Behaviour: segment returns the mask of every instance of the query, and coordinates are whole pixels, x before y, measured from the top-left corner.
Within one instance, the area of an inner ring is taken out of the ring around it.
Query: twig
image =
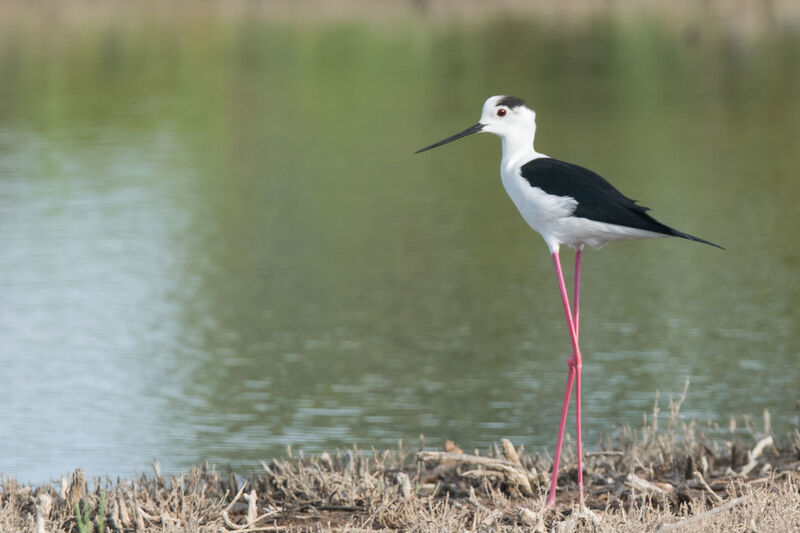
[[[109,526],[113,531],[118,532],[123,532],[124,528],[121,522],[120,515],[119,506],[119,502],[117,498],[114,498],[113,501],[111,511],[108,516],[108,522]]]
[[[748,463],[744,466],[741,469],[738,473],[741,476],[745,476],[757,466],[757,459],[763,452],[766,447],[773,444],[773,439],[771,435],[760,440],[753,449],[748,454]]]
[[[711,494],[718,503],[723,503],[723,499],[715,492],[711,488],[706,481],[703,476],[699,471],[694,471],[693,475],[697,479],[705,490]]]
[[[281,513],[278,511],[270,511],[260,516],[255,516],[256,511],[255,504],[257,498],[255,490],[251,490],[250,494],[244,496],[249,503],[246,517],[247,523],[242,525],[238,525],[232,522],[228,514],[229,511],[242,495],[247,484],[246,480],[242,485],[234,498],[221,512],[222,517],[225,524],[230,529],[243,533],[251,531],[263,530],[265,529],[252,529],[252,526],[264,519]]]
[[[163,481],[160,462],[154,459],[151,465],[153,469],[155,477],[158,481],[163,483]]]
[[[35,506],[35,515],[36,533],[47,533],[46,523],[52,507],[52,498],[47,492],[42,492],[37,498]]]
[[[636,489],[642,492],[652,493],[660,495],[665,495],[672,492],[674,489],[670,484],[668,491],[655,484],[633,474],[629,474],[626,479],[626,483],[632,488]]]
[[[126,499],[123,494],[119,494],[115,501],[119,505],[119,509],[120,523],[123,528],[127,527],[131,524],[131,520],[128,511],[128,507],[126,503]]]
[[[521,466],[521,462],[516,450],[514,446],[509,439],[502,439],[501,443],[503,451],[503,454],[508,461],[516,465]]]
[[[221,514],[225,525],[230,529],[242,533],[258,530],[259,528],[254,529],[255,524],[266,518],[269,518],[274,516],[280,514],[280,511],[271,511],[257,517],[252,521],[242,525],[235,524],[229,517],[227,512],[224,509]]]
[[[704,512],[681,521],[663,526],[659,529],[658,529],[656,533],[666,533],[701,520],[732,508],[745,502],[749,496],[743,496],[732,500],[723,505]]]
[[[442,452],[430,451],[422,451],[417,453],[417,460],[424,462],[432,462],[475,465],[503,474],[506,479],[519,487],[523,495],[529,496],[533,494],[527,473],[522,467],[506,460],[484,457],[461,453]],[[476,471],[470,471],[469,475],[476,475]]]
[[[135,513],[134,518],[135,530],[139,532],[145,531],[145,526],[143,517],[144,513],[140,506],[136,503],[135,498],[132,503],[133,504]]]
[[[471,503],[477,508],[482,511],[489,512],[487,508],[478,500],[475,492],[474,487],[470,486],[469,496],[468,501]]]
[[[518,519],[531,528],[537,533],[544,533],[545,529],[545,526],[542,512],[534,512],[529,509],[521,506],[517,508],[517,515]]]
[[[625,455],[625,453],[621,451],[612,451],[604,451],[586,452],[584,455],[585,458],[597,457],[608,456],[620,456],[620,457]]]
[[[238,530],[244,527],[236,524],[231,521],[228,515],[226,510],[222,510],[221,514],[224,522],[226,526],[230,529],[234,530]]]
[[[494,509],[488,516],[481,521],[481,526],[487,528],[491,526],[498,521],[498,520],[504,513],[499,509]]]
[[[474,478],[493,478],[504,477],[501,472],[480,469],[470,470],[460,472],[461,477]]]
[[[491,468],[495,468],[499,466],[512,467],[517,466],[509,461],[501,459],[471,455],[471,454],[447,452],[429,451],[422,451],[417,453],[417,460],[424,462],[437,462],[441,463],[446,462],[474,464]]]
[[[400,488],[400,492],[403,498],[407,500],[413,496],[413,492],[411,484],[410,479],[407,473],[403,472],[399,472],[397,475],[397,480]]]
[[[226,512],[230,511],[233,506],[238,500],[242,495],[245,488],[247,484],[246,480],[242,485],[237,493],[233,499],[224,509],[225,513]]]
[[[153,515],[145,511],[137,503],[137,509],[140,514],[141,512],[141,516],[151,522],[156,522],[160,519]],[[179,521],[180,520],[174,519],[171,520]]]
[[[255,489],[251,489],[250,494],[244,494],[244,498],[248,503],[248,508],[246,516],[246,523],[254,523],[258,515],[257,512],[257,495]]]

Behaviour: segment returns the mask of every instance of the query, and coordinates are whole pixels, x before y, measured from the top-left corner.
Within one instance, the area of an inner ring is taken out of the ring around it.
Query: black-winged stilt
[[[646,213],[647,208],[626,197],[599,175],[585,168],[548,157],[535,151],[533,143],[536,129],[535,114],[519,97],[492,96],[484,103],[480,122],[461,132],[417,151],[419,153],[448,143],[474,133],[489,131],[502,139],[501,177],[504,187],[525,221],[543,237],[553,257],[562,301],[572,345],[572,354],[568,361],[568,376],[562,408],[547,505],[552,506],[555,500],[559,462],[570,396],[574,381],[576,392],[576,417],[577,471],[580,495],[580,505],[584,505],[582,466],[581,413],[581,378],[582,358],[578,343],[580,275],[581,255],[584,245],[600,248],[611,241],[675,236],[722,248],[717,245],[662,224]],[[559,257],[559,247],[566,244],[576,250],[573,303],[571,311]]]

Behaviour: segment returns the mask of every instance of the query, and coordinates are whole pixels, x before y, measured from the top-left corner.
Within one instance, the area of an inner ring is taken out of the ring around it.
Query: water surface
[[[451,438],[468,450],[506,437],[535,450],[552,449],[570,348],[552,269],[544,242],[523,223],[499,183],[499,141],[480,135],[417,157],[412,151],[475,123],[485,97],[503,93],[523,96],[538,113],[537,150],[591,167],[670,225],[726,246],[725,252],[679,239],[622,243],[584,254],[582,325],[586,445],[618,424],[638,424],[658,390],[668,395],[692,380],[684,414],[717,421],[770,409],[777,433],[790,429],[800,388],[798,207],[800,155],[800,35],[780,31],[743,40],[714,29],[691,35],[651,21],[625,24],[603,21],[558,31],[529,20],[459,24],[411,20],[375,26],[365,22],[300,23],[252,19],[154,24],[88,24],[57,32],[36,25],[0,32],[0,363],[0,471],[38,482],[80,466],[93,474],[127,475],[157,458],[168,471],[206,460],[246,470],[292,446],[312,453],[351,445],[390,447],[423,433],[433,445]]]

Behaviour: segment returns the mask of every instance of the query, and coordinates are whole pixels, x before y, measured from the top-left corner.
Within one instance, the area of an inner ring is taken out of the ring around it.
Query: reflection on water
[[[520,220],[498,181],[499,143],[480,135],[421,159],[413,150],[473,123],[486,96],[502,92],[524,96],[538,112],[538,150],[595,168],[669,224],[727,246],[726,252],[678,240],[618,244],[585,254],[582,335],[585,357],[585,426],[592,437],[618,423],[638,423],[657,391],[676,392],[691,378],[688,415],[717,419],[770,409],[777,431],[789,429],[800,384],[796,231],[800,72],[790,66],[800,50],[799,35],[780,33],[742,44],[714,34],[687,41],[658,26],[598,24],[558,34],[523,23],[430,27],[409,23],[376,30],[360,24],[283,25],[249,22],[115,30],[94,25],[50,41],[0,33],[0,358],[5,382],[0,392],[0,471],[41,481],[81,465],[92,473],[127,474],[156,458],[173,471],[205,459],[245,469],[282,452],[287,443],[312,452],[359,444],[389,446],[422,433],[435,443],[450,437],[467,449],[507,437],[538,450],[553,445],[569,347],[546,247]]]

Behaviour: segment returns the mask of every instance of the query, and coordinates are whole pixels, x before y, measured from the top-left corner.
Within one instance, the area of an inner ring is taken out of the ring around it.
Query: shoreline
[[[526,452],[505,439],[484,452],[465,453],[450,441],[438,449],[399,449],[369,452],[348,450],[311,456],[300,455],[261,463],[261,471],[244,476],[205,465],[178,475],[162,475],[156,462],[153,473],[128,480],[95,479],[91,484],[81,469],[56,484],[24,485],[3,474],[0,489],[0,530],[45,533],[81,531],[240,531],[431,531],[454,530],[517,531],[525,530],[614,531],[728,531],[733,529],[770,530],[800,530],[800,428],[785,438],[773,438],[766,415],[764,431],[716,441],[695,422],[680,419],[680,400],[670,403],[668,420],[649,417],[641,429],[623,428],[597,444],[596,451],[585,453],[586,508],[579,508],[574,447],[566,445],[556,510],[544,508],[552,458]]]

